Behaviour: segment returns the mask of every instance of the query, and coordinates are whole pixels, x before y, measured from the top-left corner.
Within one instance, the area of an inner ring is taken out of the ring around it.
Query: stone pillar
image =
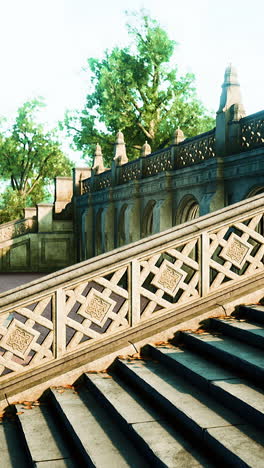
[[[55,202],[54,207],[55,213],[60,213],[65,207],[71,201],[73,193],[73,181],[71,177],[56,177],[55,180]]]
[[[32,219],[32,218],[37,216],[37,208],[35,207],[26,207],[24,210],[24,218],[27,219]]]
[[[97,143],[94,157],[93,164],[92,168],[93,174],[99,174],[107,170],[104,166],[102,150],[101,151],[101,146]]]
[[[127,163],[128,161],[128,159],[126,153],[126,148],[124,139],[124,135],[123,134],[120,130],[117,134],[117,136],[114,151],[114,156],[113,160],[115,161],[117,165],[122,165]]]
[[[38,232],[52,232],[53,211],[53,204],[38,204],[37,207],[38,230]]]
[[[226,69],[225,73],[224,82],[222,86],[222,90],[219,108],[216,117],[216,152],[217,156],[222,157],[229,153],[230,148],[229,137],[229,129],[228,125],[234,118],[234,105],[237,109],[235,117],[238,120],[246,115],[243,107],[239,83],[237,77],[237,73],[234,67],[230,64]]]

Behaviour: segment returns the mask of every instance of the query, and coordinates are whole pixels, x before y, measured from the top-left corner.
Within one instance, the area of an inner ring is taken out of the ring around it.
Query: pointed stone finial
[[[119,130],[117,134],[114,152],[114,156],[113,160],[120,165],[124,164],[128,162],[128,159],[126,153],[126,148],[125,144],[124,137],[123,133]]]
[[[141,149],[141,157],[144,157],[150,154],[151,152],[151,148],[147,141],[145,141],[145,142]]]
[[[98,174],[105,171],[104,163],[103,161],[103,157],[101,147],[97,142],[96,147],[94,158],[92,169]]]
[[[238,81],[237,72],[234,66],[230,63],[225,71],[224,82],[222,86],[222,91],[220,99],[220,103],[219,108],[217,113],[225,112],[229,110],[234,104],[238,105],[239,110],[240,118],[245,116],[245,111],[243,106],[241,94],[240,89],[240,85]]]
[[[174,144],[178,144],[184,140],[185,139],[183,131],[178,127],[175,132],[173,136],[173,140],[172,143]]]

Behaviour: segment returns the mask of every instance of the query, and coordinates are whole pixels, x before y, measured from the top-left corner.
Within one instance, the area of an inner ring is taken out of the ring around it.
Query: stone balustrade
[[[246,151],[260,147],[264,145],[264,111],[262,111],[243,118],[240,122],[240,151]]]
[[[263,231],[264,195],[258,195],[250,200],[246,200],[167,231],[114,251],[72,266],[18,289],[0,294],[0,385],[11,384],[13,379],[28,371],[33,373],[58,364],[74,360],[75,353],[79,356],[100,345],[122,339],[139,330],[144,334],[154,323],[160,328],[163,320],[174,320],[185,304],[188,310],[202,300],[204,309],[207,301],[219,306],[224,297],[230,301],[230,293],[232,298],[246,286],[246,294],[250,288],[259,288],[259,280],[263,281],[264,267],[263,263],[264,241]]]
[[[7,223],[0,225],[0,242],[3,242],[9,240],[27,233],[30,233],[37,232],[37,220],[33,217],[34,218],[27,219],[17,220]]]

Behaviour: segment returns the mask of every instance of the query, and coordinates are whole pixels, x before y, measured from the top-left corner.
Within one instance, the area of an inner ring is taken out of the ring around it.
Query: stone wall
[[[152,153],[148,144],[143,146],[141,158],[127,163],[124,139],[121,132],[118,132],[111,170],[104,167],[103,156],[97,144],[93,166],[85,179],[83,169],[78,169],[78,174],[82,174],[75,185],[74,208],[74,219],[77,259],[83,260],[177,225],[262,192],[264,188],[264,111],[249,116],[245,116],[235,69],[229,65],[226,71],[220,99],[220,105],[216,117],[216,127],[210,131],[192,138],[185,139],[183,134],[178,128],[173,138],[172,144],[162,150]]]
[[[76,260],[74,252],[72,220],[66,219],[62,219],[66,217],[61,215],[61,219],[54,217],[54,204],[38,204],[36,208],[26,208],[24,219],[11,222],[0,225],[0,272],[51,272],[72,264]],[[62,209],[66,206],[67,200],[64,200],[64,205]],[[66,182],[62,180],[62,185]],[[72,191],[72,180],[71,182],[71,189]],[[60,184],[56,181],[57,186]],[[71,198],[71,191],[69,197]]]

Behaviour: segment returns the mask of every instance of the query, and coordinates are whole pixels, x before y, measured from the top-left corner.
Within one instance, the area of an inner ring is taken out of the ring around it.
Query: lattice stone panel
[[[26,367],[31,367],[53,359],[54,355],[54,330],[52,318],[54,313],[53,309],[54,303],[51,295],[36,302],[27,304],[14,309],[0,316],[0,376],[14,372],[22,371]]]
[[[97,190],[102,190],[106,188],[111,186],[112,181],[112,177],[111,170],[108,170],[95,176],[93,181],[92,190],[94,192],[99,191]]]
[[[136,160],[121,166],[118,168],[119,174],[119,184],[122,184],[132,180],[140,179],[141,175],[141,169],[140,160]]]
[[[264,240],[263,233],[259,232],[259,227],[262,216],[261,214],[242,222],[235,223],[230,226],[226,226],[214,232],[209,235],[209,241],[210,245],[209,250],[210,286],[210,290],[215,290],[223,284],[232,280],[237,280],[240,276],[251,274],[259,270],[263,269],[264,247]]]
[[[173,305],[181,304],[195,298],[199,297],[199,288],[198,237],[183,245],[170,248],[163,252],[152,256],[146,260],[141,262],[140,284],[141,306],[141,318],[146,319],[156,312],[165,310]]]
[[[70,289],[65,289],[66,301],[65,315],[66,317],[66,343],[68,351],[75,349],[83,343],[101,338],[108,334],[113,333],[129,326],[128,311],[128,267],[124,267],[105,277],[97,277],[91,280],[84,281]]]
[[[144,174],[143,174],[145,177],[152,176],[158,173],[174,169],[173,168],[173,164],[172,159],[171,152],[170,148],[169,148],[157,154],[154,154],[144,159]]]
[[[263,112],[259,118],[255,118],[249,121],[247,121],[241,124],[241,149],[246,150],[260,146],[264,145],[264,114]]]
[[[214,158],[216,154],[215,151],[215,134],[210,134],[212,135],[207,135],[199,139],[198,138],[193,141],[188,142],[188,141],[181,143],[178,148],[177,153],[177,157],[176,166],[177,168],[186,167],[191,165],[196,164],[208,159]]]

